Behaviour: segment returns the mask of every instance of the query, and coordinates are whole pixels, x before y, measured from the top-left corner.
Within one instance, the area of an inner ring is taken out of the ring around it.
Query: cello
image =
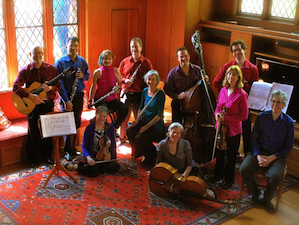
[[[216,98],[212,90],[206,83],[204,78],[205,74],[204,67],[204,63],[202,53],[202,49],[201,45],[199,41],[199,31],[195,31],[197,32],[192,36],[192,41],[196,52],[200,54],[201,58],[201,66],[202,68],[199,75],[202,78],[196,84],[185,92],[189,96],[185,99],[180,101],[181,106],[181,110],[184,114],[183,126],[185,130],[184,138],[189,141],[192,147],[193,155],[194,160],[201,163],[205,163],[211,160],[212,155],[213,143],[213,138],[215,135],[214,109],[216,108]]]
[[[175,169],[170,165],[166,163],[162,162],[154,167],[151,171],[149,177],[149,186],[151,191],[158,196],[165,198],[177,197],[183,201],[192,204],[196,205],[201,204],[202,200],[206,200],[215,202],[223,204],[233,204],[233,201],[226,201],[218,200],[207,195],[206,194],[206,190],[207,190],[205,182],[200,178],[196,176],[190,176],[184,177],[179,174],[176,169]]]

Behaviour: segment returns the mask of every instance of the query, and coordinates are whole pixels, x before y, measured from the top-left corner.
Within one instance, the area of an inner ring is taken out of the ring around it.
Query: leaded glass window
[[[3,17],[3,2],[4,1],[0,0],[0,89],[8,88],[7,69],[6,61],[7,62],[6,58],[6,54],[5,37],[5,33]]]
[[[53,26],[54,42],[54,56],[55,60],[59,59],[62,55],[66,54],[66,41],[69,36],[78,36],[78,4],[77,0],[66,0],[62,1],[60,0],[53,0],[53,22],[54,28]]]
[[[241,13],[253,14],[260,15],[262,14],[263,10],[263,1],[265,0],[241,0]]]
[[[272,0],[271,15],[271,17],[274,17],[288,19],[294,19],[295,17],[297,2],[297,0],[283,0],[285,1],[279,0]]]
[[[44,48],[43,35],[43,31],[42,8],[42,0],[14,0],[15,22],[17,48],[18,68],[19,70],[25,66],[30,63],[29,53],[33,47],[38,45]]]

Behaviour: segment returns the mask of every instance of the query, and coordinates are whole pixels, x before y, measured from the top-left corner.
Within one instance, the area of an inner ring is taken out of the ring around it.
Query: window
[[[39,45],[45,49],[44,61],[54,65],[54,61],[66,53],[65,50],[66,40],[68,36],[78,36],[78,2],[81,0],[54,0],[50,1],[46,0],[0,0],[0,91],[10,88],[17,76],[19,70],[30,63],[29,53],[33,46]],[[48,15],[52,15],[53,19]]]
[[[288,19],[293,19],[295,18],[296,10],[297,0],[283,0],[285,1],[277,0],[272,0],[271,13],[271,17],[283,18]]]
[[[5,36],[4,24],[3,17],[3,2],[4,1],[0,0],[0,90],[8,87],[7,70],[7,68],[6,63],[7,65],[6,55]]]
[[[283,0],[285,1],[279,0],[240,0],[240,14],[245,14],[253,16],[257,16],[264,17],[268,19],[285,20],[294,21],[297,12],[296,13],[297,4],[297,0]]]
[[[265,0],[241,0],[241,13],[244,13],[256,15],[261,15],[263,10],[263,1]]]
[[[67,37],[72,36],[78,36],[78,20],[77,11],[78,13],[77,4],[77,0],[67,0],[63,1],[57,0],[53,0],[53,20],[54,45],[54,54],[55,60],[56,60],[66,53],[66,48],[65,48]]]
[[[21,69],[25,66],[30,63],[29,53],[34,45],[39,45],[44,48],[43,36],[43,32],[42,9],[42,0],[32,0],[28,1],[20,0],[14,0],[15,22],[16,41],[17,47],[18,69]]]

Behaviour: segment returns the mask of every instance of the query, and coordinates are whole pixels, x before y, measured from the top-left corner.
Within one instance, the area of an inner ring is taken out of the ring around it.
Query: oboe
[[[76,93],[77,89],[78,83],[79,78],[77,77],[76,76],[72,87],[72,91],[70,97],[70,102],[72,102]],[[79,67],[77,73],[79,71],[80,73],[81,69]]]

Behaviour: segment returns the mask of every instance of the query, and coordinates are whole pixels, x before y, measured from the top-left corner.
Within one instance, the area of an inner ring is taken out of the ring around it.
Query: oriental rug
[[[72,172],[75,177],[78,181],[76,185],[66,174],[61,172],[52,176],[45,189],[41,188],[50,172],[51,168],[44,166],[40,166],[36,168],[30,168],[0,177],[0,224],[89,224],[111,224],[144,225],[148,224],[153,225],[169,225],[186,224],[190,225],[201,224],[219,224],[239,214],[252,207],[249,203],[248,196],[246,194],[239,205],[225,205],[209,201],[203,201],[198,205],[190,205],[178,200],[162,199],[151,192],[148,185],[149,171],[139,161],[131,159],[129,155],[120,155],[120,163],[125,166],[125,169],[119,172],[111,174],[104,174],[94,178],[79,176],[76,172]],[[218,187],[211,187],[215,192],[218,199],[225,200],[239,198],[241,181],[237,165],[236,172],[236,180],[232,188],[228,190],[223,190]],[[291,177],[286,177],[284,184],[284,191],[288,190],[298,185],[298,181]]]

